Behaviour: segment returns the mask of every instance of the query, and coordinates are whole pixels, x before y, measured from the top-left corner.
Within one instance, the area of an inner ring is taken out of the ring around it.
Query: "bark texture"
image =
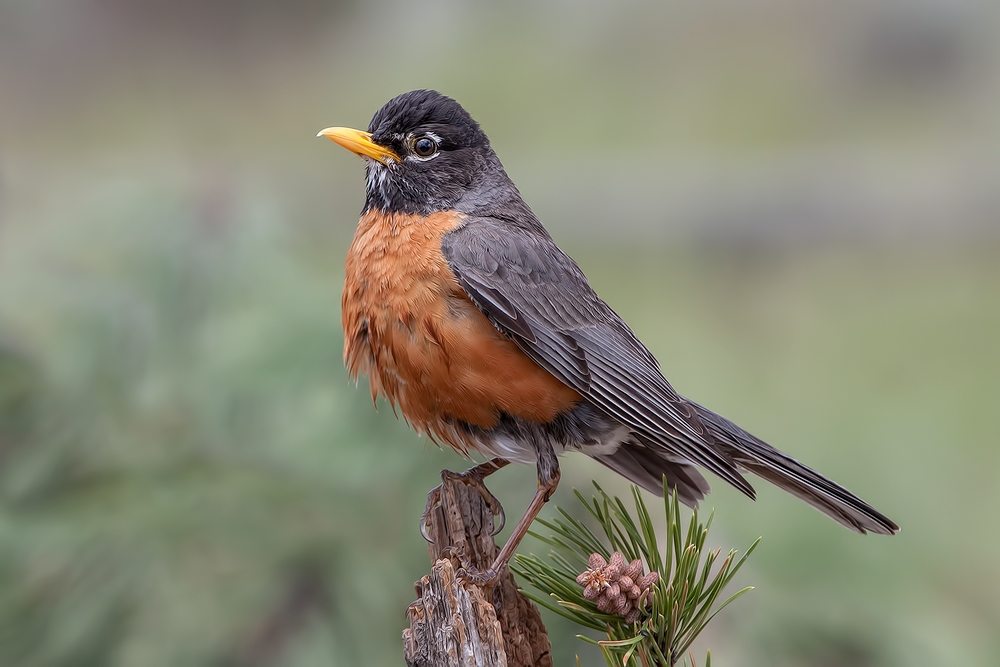
[[[428,519],[429,536],[434,540],[428,547],[433,571],[415,584],[418,598],[407,611],[410,627],[403,631],[404,653],[408,667],[552,667],[550,644],[537,608],[530,601],[519,594],[512,574],[506,569],[492,586],[480,587],[459,579],[454,572],[459,565],[441,557],[442,551],[450,545],[462,549],[475,566],[482,569],[490,567],[499,549],[490,533],[493,526],[492,515],[479,492],[458,480],[442,476],[441,502]]]

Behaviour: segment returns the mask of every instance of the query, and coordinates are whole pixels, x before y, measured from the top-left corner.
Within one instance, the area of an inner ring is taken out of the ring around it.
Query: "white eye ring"
[[[409,144],[411,155],[406,159],[414,159],[422,161],[430,160],[439,155],[441,141],[440,137],[431,133],[424,133],[410,139]]]

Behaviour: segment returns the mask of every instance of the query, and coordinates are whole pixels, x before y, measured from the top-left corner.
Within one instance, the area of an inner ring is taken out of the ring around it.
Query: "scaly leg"
[[[560,472],[557,458],[551,444],[543,434],[532,431],[532,439],[536,450],[538,479],[538,488],[531,502],[507,541],[501,549],[496,559],[489,569],[481,571],[474,567],[462,551],[453,547],[445,551],[458,558],[462,566],[457,575],[468,581],[480,585],[490,583],[497,579],[544,505],[551,497],[558,485],[560,477]]]
[[[496,535],[502,530],[505,524],[505,516],[502,506],[497,498],[485,487],[484,478],[508,465],[510,461],[497,457],[473,467],[462,473],[445,470],[441,472],[442,480],[459,480],[478,491],[493,515],[500,517],[499,526],[494,528],[490,535]],[[427,524],[430,514],[440,503],[441,486],[437,486],[429,492],[426,506],[420,522],[420,533],[428,543],[434,543],[427,531]]]

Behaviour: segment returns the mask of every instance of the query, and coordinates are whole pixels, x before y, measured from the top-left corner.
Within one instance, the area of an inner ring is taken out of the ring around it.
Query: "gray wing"
[[[443,236],[442,252],[461,287],[498,330],[512,339],[524,353],[609,416],[646,436],[644,441],[663,447],[667,459],[698,464],[754,498],[754,490],[740,474],[732,458],[714,446],[713,439],[692,407],[676,393],[659,369],[656,359],[615,312],[595,294],[579,267],[540,228],[525,228],[490,218],[470,218],[464,225]]]

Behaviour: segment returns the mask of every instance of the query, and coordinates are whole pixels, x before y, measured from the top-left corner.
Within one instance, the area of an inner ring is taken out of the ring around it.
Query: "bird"
[[[692,507],[711,490],[700,467],[754,499],[755,491],[743,474],[751,473],[798,497],[857,533],[895,534],[899,529],[893,521],[841,486],[800,463],[720,415],[675,391],[655,357],[625,322],[595,291],[576,262],[561,250],[522,197],[479,124],[457,101],[434,90],[415,90],[395,96],[374,114],[366,131],[333,126],[318,133],[365,159],[365,203],[346,259],[342,306],[345,364],[353,380],[367,375],[373,400],[382,397],[394,406],[414,429],[470,458],[476,453],[487,460],[456,476],[480,489],[495,516],[503,509],[482,483],[485,477],[512,462],[536,466],[538,486],[529,506],[489,568],[477,571],[463,558],[462,577],[478,583],[494,582],[561,479],[558,456],[571,451],[583,453],[648,491],[662,496],[664,488]]]

